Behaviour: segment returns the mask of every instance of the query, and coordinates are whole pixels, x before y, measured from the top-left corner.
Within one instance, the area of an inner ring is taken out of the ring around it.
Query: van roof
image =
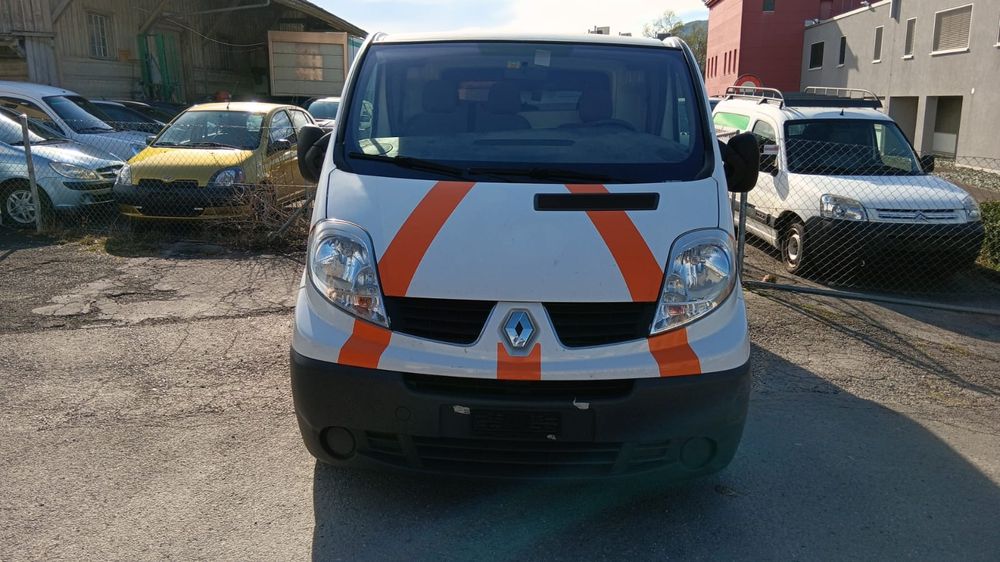
[[[715,112],[736,112],[750,116],[757,115],[767,116],[778,122],[802,119],[823,119],[846,118],[891,121],[889,116],[873,108],[808,107],[780,107],[772,103],[763,103],[750,99],[724,99],[715,107]]]
[[[17,92],[30,95],[45,96],[70,95],[79,95],[75,92],[54,86],[27,82],[11,81],[0,81],[0,89],[11,92]]]
[[[521,34],[489,32],[451,32],[444,33],[394,34],[377,33],[373,39],[373,43],[397,43],[471,41],[499,41],[522,42],[587,43],[633,46],[660,47],[668,46],[678,48],[680,40],[672,41],[668,40],[664,41],[650,38],[612,35],[588,34],[555,34],[525,33]]]

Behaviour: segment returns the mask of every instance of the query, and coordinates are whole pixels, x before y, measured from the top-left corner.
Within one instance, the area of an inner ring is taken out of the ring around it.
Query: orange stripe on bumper
[[[648,302],[658,300],[663,273],[661,268],[646,242],[631,219],[625,211],[587,211],[588,216],[601,236],[617,264],[634,302]],[[566,189],[575,194],[600,193],[609,193],[605,186],[593,184],[568,184]]]
[[[377,368],[382,354],[388,346],[392,335],[387,329],[355,318],[351,335],[341,348],[337,363],[348,365],[373,369]]]
[[[647,338],[649,349],[657,364],[661,377],[666,377],[692,375],[698,375],[702,373],[699,359],[697,355],[688,343],[686,328],[681,328],[667,333]]]
[[[503,343],[497,343],[497,378],[503,380],[541,380],[541,344],[536,344],[527,356],[511,356],[507,351]]]
[[[419,265],[432,242],[449,217],[471,189],[475,183],[443,181],[436,183],[417,205],[388,246],[378,265],[381,282],[384,294],[390,296],[405,296]]]

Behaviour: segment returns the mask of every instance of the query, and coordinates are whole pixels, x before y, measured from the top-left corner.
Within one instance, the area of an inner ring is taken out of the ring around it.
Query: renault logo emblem
[[[523,349],[530,343],[535,332],[535,328],[529,312],[519,309],[511,311],[503,325],[503,332],[507,340],[514,349]]]

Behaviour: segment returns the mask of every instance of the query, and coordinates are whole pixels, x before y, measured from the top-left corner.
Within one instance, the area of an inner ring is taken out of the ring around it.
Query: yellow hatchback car
[[[297,158],[297,134],[305,124],[314,124],[314,119],[304,110],[295,106],[250,102],[204,104],[191,107],[172,121],[146,148],[131,158],[119,173],[114,189],[114,195],[121,213],[131,218],[176,220],[193,219],[218,219],[250,216],[256,204],[279,205],[303,197],[310,184],[299,173]]]

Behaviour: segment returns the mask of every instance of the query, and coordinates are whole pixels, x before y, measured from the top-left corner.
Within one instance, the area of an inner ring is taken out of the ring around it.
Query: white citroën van
[[[306,268],[297,301],[291,355],[291,376],[296,413],[307,449],[320,460],[338,465],[388,467],[422,472],[505,477],[594,477],[656,472],[673,479],[717,472],[731,461],[743,431],[750,387],[748,333],[727,190],[748,191],[756,180],[759,154],[754,136],[744,133],[722,146],[714,136],[707,96],[694,58],[682,41],[603,36],[374,36],[364,45],[349,75],[333,133],[306,126],[299,137],[299,164],[306,178],[318,180]]]

